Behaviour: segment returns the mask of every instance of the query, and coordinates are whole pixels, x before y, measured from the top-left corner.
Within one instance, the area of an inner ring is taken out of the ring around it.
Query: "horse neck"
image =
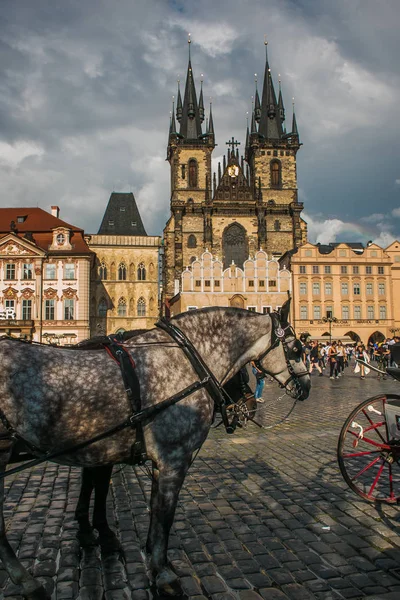
[[[269,345],[271,337],[271,319],[269,315],[256,314],[236,309],[207,309],[203,311],[198,311],[191,313],[186,313],[174,321],[185,334],[191,342],[218,379],[231,377],[243,366],[260,355]]]

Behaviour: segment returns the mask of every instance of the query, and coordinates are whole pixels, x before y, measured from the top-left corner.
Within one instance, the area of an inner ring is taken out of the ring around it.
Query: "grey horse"
[[[3,436],[12,430],[42,453],[75,445],[92,438],[127,419],[131,413],[119,367],[103,350],[82,351],[26,344],[7,339],[0,341],[0,413],[3,423]],[[294,397],[305,399],[309,394],[310,378],[302,361],[295,335],[288,323],[289,303],[285,303],[278,315],[263,315],[236,308],[208,308],[181,314],[170,320],[186,335],[218,381],[224,384],[244,365],[257,359],[262,369],[276,379]],[[195,451],[201,447],[207,436],[215,414],[215,403],[206,389],[202,388],[142,423],[148,458],[152,461],[151,517],[146,547],[158,591],[172,595],[177,578],[167,560],[168,539],[181,487]],[[154,329],[125,342],[124,347],[133,357],[141,388],[142,404],[145,408],[163,401],[198,380],[197,373],[181,348],[164,330]],[[135,437],[135,428],[126,428],[118,433],[74,452],[65,453],[54,462],[88,468],[129,462]],[[19,562],[7,539],[3,515],[4,485],[2,479],[0,490],[0,558],[12,581],[21,586],[24,597],[30,600],[43,600],[48,598],[44,589]],[[12,450],[12,446],[2,443],[0,447],[0,473],[6,469]]]

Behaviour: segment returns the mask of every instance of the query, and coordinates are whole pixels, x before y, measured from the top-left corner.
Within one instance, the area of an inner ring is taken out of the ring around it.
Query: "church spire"
[[[209,116],[208,127],[207,133],[210,135],[214,135],[214,128],[212,112],[212,102],[210,102]]]
[[[201,122],[204,118],[204,109],[202,95],[200,97],[201,102],[200,106],[198,105],[193,73],[192,68],[190,54],[190,47],[191,41],[189,36],[188,42],[189,46],[189,57],[184,98],[182,108],[182,117],[180,121],[180,135],[185,139],[189,140],[198,139],[202,134]],[[203,118],[200,117],[203,113]]]
[[[280,74],[279,76],[279,95],[278,102],[279,114],[282,124],[285,120],[285,111],[284,107],[282,94],[281,87],[281,83]]]
[[[293,107],[292,128],[291,134],[298,137],[299,136],[298,131],[296,118],[295,113],[295,108],[294,97],[293,99],[292,105]]]
[[[172,108],[170,123],[170,132],[169,130],[170,135],[172,135],[176,134],[176,124],[174,110],[174,99],[173,97]]]
[[[181,94],[180,89],[180,81],[178,78],[178,91],[177,102],[176,117],[179,123],[181,121],[183,113],[182,102]]]
[[[265,40],[266,54],[266,61],[262,96],[261,107],[261,114],[259,123],[259,133],[266,139],[281,139],[283,134],[282,121],[280,114],[280,108],[277,101],[275,92],[268,58],[267,47],[268,42]]]

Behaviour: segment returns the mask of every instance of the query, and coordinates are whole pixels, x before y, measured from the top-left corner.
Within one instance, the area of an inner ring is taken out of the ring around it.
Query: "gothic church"
[[[251,123],[247,128],[244,158],[240,157],[234,137],[230,142],[227,155],[218,166],[218,173],[212,173],[211,160],[216,143],[211,104],[204,132],[205,113],[202,84],[199,98],[196,93],[195,82],[189,53],[189,60],[183,102],[178,83],[177,101],[171,116],[167,158],[171,167],[171,215],[164,230],[165,257],[164,262],[164,296],[167,301],[177,293],[182,272],[207,249],[222,262],[225,269],[233,263],[241,268],[246,259],[254,256],[259,249],[264,250],[270,258],[277,258],[287,251],[304,243],[307,237],[306,224],[300,215],[304,205],[298,201],[296,165],[296,156],[300,146],[299,137],[294,110],[291,131],[287,134],[285,126],[285,111],[280,87],[277,101],[267,55],[261,100],[256,88]]]

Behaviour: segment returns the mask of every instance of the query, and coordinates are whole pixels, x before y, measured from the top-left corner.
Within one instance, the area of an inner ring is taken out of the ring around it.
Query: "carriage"
[[[388,393],[383,393],[367,399],[360,404],[350,413],[343,426],[339,436],[337,451],[339,467],[345,481],[352,490],[367,501],[373,502],[394,504],[399,502],[400,498],[400,395]],[[384,371],[369,365],[367,366],[384,376],[388,374],[400,382],[400,367],[386,367]],[[391,348],[392,357],[396,364],[400,364],[400,345],[397,344]]]

